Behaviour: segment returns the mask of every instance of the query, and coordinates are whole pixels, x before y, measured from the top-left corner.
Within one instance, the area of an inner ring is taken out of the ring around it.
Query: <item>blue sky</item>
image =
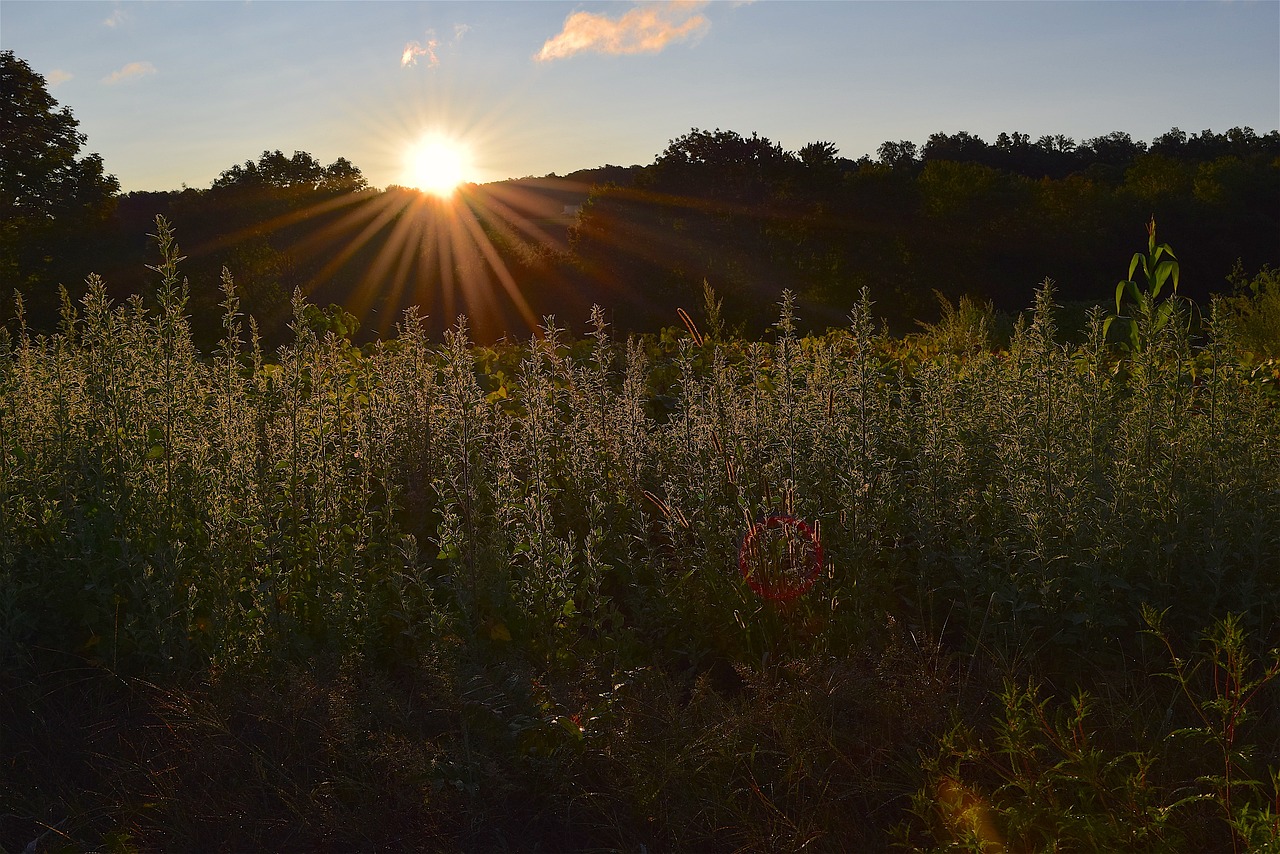
[[[407,182],[406,151],[427,131],[463,139],[473,152],[470,179],[480,182],[604,165],[650,163],[670,140],[695,127],[760,133],[792,150],[814,140],[829,140],[851,159],[873,152],[887,138],[923,142],[931,132],[964,130],[991,140],[1002,130],[1086,138],[1121,129],[1147,141],[1176,125],[1189,132],[1249,125],[1261,133],[1280,127],[1280,2],[718,2],[650,3],[176,2],[58,3],[3,0],[0,4],[0,48],[13,51],[49,80],[54,97],[74,112],[88,141],[127,191],[206,187],[222,170],[271,149],[308,151],[325,164],[345,155],[377,186]]]

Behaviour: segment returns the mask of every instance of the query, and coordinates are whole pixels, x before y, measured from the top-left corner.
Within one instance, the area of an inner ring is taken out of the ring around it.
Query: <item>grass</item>
[[[1280,843],[1280,704],[1274,679],[1280,635],[1280,369],[1241,339],[1265,329],[1266,302],[1230,305],[1201,333],[1181,301],[1137,319],[1140,348],[1108,344],[1096,310],[1080,344],[1060,344],[1049,284],[999,348],[982,308],[966,302],[914,337],[894,340],[875,329],[869,296],[853,308],[847,329],[799,338],[789,297],[768,341],[725,338],[709,293],[704,335],[693,319],[656,337],[616,341],[597,313],[593,335],[575,341],[552,323],[528,345],[473,346],[462,323],[437,343],[411,313],[394,338],[359,349],[296,299],[293,344],[263,354],[225,276],[224,343],[207,356],[192,347],[174,237],[160,222],[157,304],[110,305],[98,280],[53,336],[12,329],[0,347],[0,849],[20,850],[35,837],[68,850],[886,850],[1265,850]],[[739,547],[755,521],[778,513],[804,520],[821,538],[824,572],[807,594],[786,603],[760,599],[739,573]]]

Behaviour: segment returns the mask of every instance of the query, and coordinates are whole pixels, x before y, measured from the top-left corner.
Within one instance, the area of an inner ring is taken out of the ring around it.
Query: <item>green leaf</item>
[[[1136,283],[1132,281],[1129,281],[1124,283],[1129,294],[1132,300],[1139,305],[1143,305],[1143,296]]]
[[[1123,296],[1127,285],[1132,284],[1126,281],[1122,281],[1117,284],[1115,293],[1116,311],[1118,314],[1121,310]]]
[[[157,460],[163,458],[165,455],[165,447],[161,444],[155,444],[150,447],[146,455],[147,460]]]
[[[570,617],[577,613],[576,606],[574,600],[571,598],[566,600],[561,610],[562,614],[567,617]]]
[[[1164,284],[1170,277],[1176,268],[1175,262],[1169,261],[1164,261],[1156,267],[1151,295],[1153,299],[1157,297]]]
[[[1133,274],[1140,262],[1145,264],[1145,257],[1140,253],[1135,253],[1131,260],[1129,267],[1128,276],[1129,281],[1133,279]]]

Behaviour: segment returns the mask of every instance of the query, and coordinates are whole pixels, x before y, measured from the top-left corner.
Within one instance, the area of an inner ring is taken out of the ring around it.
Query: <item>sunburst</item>
[[[408,185],[441,198],[449,198],[457,192],[459,186],[468,180],[473,169],[472,158],[465,143],[440,134],[432,134],[423,137],[407,149],[405,161],[405,172]]]

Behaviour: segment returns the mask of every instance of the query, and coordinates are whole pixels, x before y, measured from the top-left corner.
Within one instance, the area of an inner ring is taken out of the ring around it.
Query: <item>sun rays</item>
[[[363,330],[378,336],[393,335],[406,309],[415,306],[437,332],[454,325],[462,315],[477,338],[521,337],[540,328],[544,314],[555,314],[560,323],[584,323],[589,309],[587,292],[616,309],[647,305],[652,293],[636,292],[601,269],[573,260],[569,240],[572,225],[587,223],[576,216],[592,187],[552,176],[480,183],[492,179],[490,161],[521,132],[504,110],[470,115],[439,92],[437,98],[415,101],[400,116],[368,115],[357,117],[366,132],[385,140],[383,168],[394,165],[400,180],[390,187],[343,194],[318,193],[303,204],[300,198],[270,221],[252,226],[281,254],[285,290],[296,288],[313,304],[338,303],[357,317]],[[623,228],[612,221],[587,229],[593,240],[610,245],[621,256],[642,260],[651,253],[682,248],[680,237],[653,223]],[[230,245],[253,235],[241,232],[220,236],[218,243]],[[691,205],[688,199],[663,198],[666,205]],[[588,289],[582,281],[599,277]]]
[[[563,229],[547,228],[548,199],[531,190],[501,185],[487,186],[463,183],[441,194],[421,188],[393,187],[326,200],[265,225],[268,232],[309,219],[315,226],[283,250],[310,272],[301,288],[311,300],[340,302],[360,320],[363,328],[383,334],[390,333],[404,310],[413,305],[446,326],[465,314],[472,329],[499,336],[508,330],[536,330],[540,321],[510,264],[514,256],[566,252]]]

